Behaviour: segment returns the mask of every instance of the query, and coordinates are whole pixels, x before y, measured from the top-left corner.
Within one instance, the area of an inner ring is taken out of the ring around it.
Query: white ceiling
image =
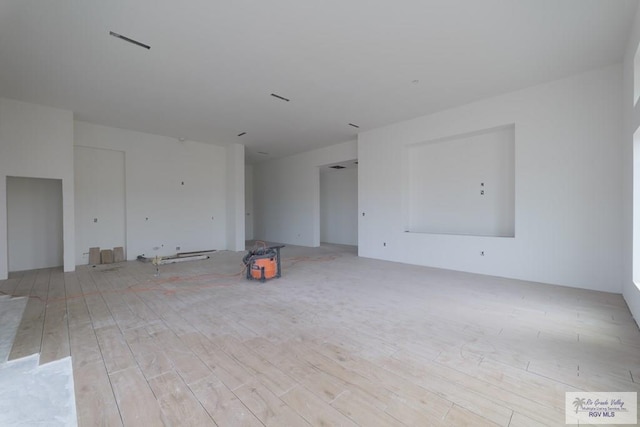
[[[366,130],[621,61],[638,0],[255,0],[135,0],[57,0],[0,0],[0,96],[72,110],[79,120],[174,137],[219,144],[234,142],[245,144],[248,162],[292,154],[353,139],[359,130],[347,124],[354,123]],[[110,30],[152,46],[149,51],[108,35]],[[273,92],[292,100],[286,103],[270,96]]]

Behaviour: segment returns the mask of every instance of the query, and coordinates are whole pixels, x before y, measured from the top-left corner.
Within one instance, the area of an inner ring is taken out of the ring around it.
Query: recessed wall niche
[[[406,232],[505,237],[515,237],[515,124],[502,126],[406,146],[405,153],[405,210]]]

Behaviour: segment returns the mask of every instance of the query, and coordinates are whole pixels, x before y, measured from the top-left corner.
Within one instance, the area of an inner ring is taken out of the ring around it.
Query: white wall
[[[74,207],[73,154],[73,114],[69,111],[0,98],[0,252],[0,280],[8,278],[7,241],[6,176],[58,179],[62,179],[63,219],[64,271],[71,271],[75,269]]]
[[[349,141],[340,144],[276,160],[263,162],[254,166],[254,237],[261,240],[314,247],[320,244],[320,199],[319,166],[357,158],[357,141]]]
[[[359,176],[359,209],[365,216],[359,216],[359,255],[367,257],[614,292],[621,292],[622,228],[620,224],[622,195],[620,187],[621,147],[621,66],[614,66],[504,95],[386,127],[361,133],[358,140]],[[506,238],[404,233],[402,209],[403,180],[400,172],[403,150],[407,145],[500,126],[515,122],[515,238]]]
[[[321,242],[349,245],[357,245],[358,209],[358,173],[357,168],[347,168],[338,170],[329,168],[321,170],[320,177],[320,208]]]
[[[622,171],[623,211],[621,217],[624,238],[622,245],[623,267],[622,271],[623,295],[637,323],[640,322],[640,290],[634,280],[634,259],[636,264],[636,270],[640,270],[638,266],[640,255],[640,187],[634,188],[634,158],[638,159],[640,148],[640,140],[636,144],[636,149],[634,154],[634,135],[640,126],[640,103],[634,106],[635,94],[640,91],[634,88],[634,71],[639,74],[640,70],[634,70],[634,58],[640,42],[640,7],[636,14],[626,51],[623,66],[623,84],[622,103],[624,123],[622,138],[623,145],[622,158]],[[637,162],[636,179],[636,183],[640,174],[640,162]],[[635,254],[634,253],[634,234],[636,239]],[[636,87],[640,88],[640,78]],[[640,272],[636,271],[636,281]],[[637,218],[634,227],[634,214]]]
[[[406,164],[398,172],[405,177],[405,191],[406,231],[451,234],[460,234],[481,236],[514,237],[514,127],[512,125],[461,136],[411,145],[405,150]]]
[[[89,248],[96,247],[103,249],[110,249],[116,247],[123,247],[126,253],[125,162],[124,151],[108,150],[98,148],[74,146],[75,191],[76,265],[87,264]]]
[[[253,166],[249,165],[245,165],[245,240],[251,240],[254,238],[254,234],[253,229],[254,229],[253,222],[254,215],[253,208]]]
[[[227,249],[234,251],[243,251],[245,247],[245,198],[244,194],[245,186],[244,181],[245,177],[244,168],[244,146],[236,143],[225,146],[226,156],[226,204],[227,208],[226,225]]]
[[[227,249],[227,164],[227,154],[224,147],[188,141],[181,142],[173,138],[114,128],[75,121],[75,146],[122,151],[125,157],[126,259],[133,259],[142,254],[149,256],[174,254],[179,252],[214,249]],[[94,219],[91,214],[86,218],[76,218],[79,224]],[[87,248],[79,248],[76,257],[82,256]]]
[[[7,216],[9,272],[63,266],[63,223],[62,200],[62,181],[57,179],[25,178],[7,177]]]

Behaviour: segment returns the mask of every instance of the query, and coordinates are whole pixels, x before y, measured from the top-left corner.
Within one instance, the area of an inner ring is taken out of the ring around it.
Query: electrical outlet
[[[485,252],[483,251],[481,251],[480,254],[480,256],[485,256]]]

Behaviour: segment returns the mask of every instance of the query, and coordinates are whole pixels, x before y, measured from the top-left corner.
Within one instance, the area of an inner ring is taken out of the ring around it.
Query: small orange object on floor
[[[246,270],[246,278],[250,280],[259,280],[262,282],[273,278],[277,278],[281,277],[280,250],[284,245],[269,247],[265,246],[260,247],[256,247],[248,252],[243,259]]]
[[[255,259],[251,266],[251,276],[255,279],[260,280],[265,279],[267,280],[275,277],[277,272],[277,263],[275,257],[271,257],[269,258],[265,258]]]

